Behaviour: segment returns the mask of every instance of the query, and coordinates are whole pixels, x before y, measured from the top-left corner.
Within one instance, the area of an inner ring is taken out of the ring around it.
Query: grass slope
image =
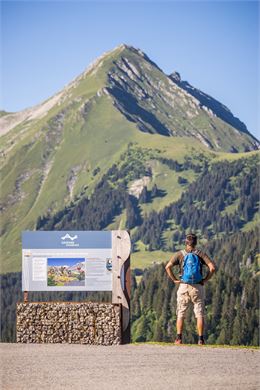
[[[20,162],[16,154],[17,162],[10,171],[9,175],[5,177],[5,189],[3,196],[7,198],[19,176],[25,171],[35,171],[34,175],[22,184],[23,198],[7,209],[3,217],[3,224],[7,229],[2,238],[2,249],[3,253],[2,272],[8,272],[21,269],[21,250],[20,235],[22,230],[34,228],[37,218],[50,210],[58,210],[71,200],[68,194],[67,183],[73,167],[79,167],[79,171],[76,179],[74,192],[75,196],[82,191],[84,186],[88,184],[87,193],[91,192],[101,175],[93,177],[92,172],[97,166],[104,173],[120,156],[128,143],[138,131],[132,123],[126,121],[124,117],[114,108],[109,98],[101,97],[92,108],[85,123],[79,123],[77,127],[71,128],[69,118],[64,128],[64,135],[61,143],[53,154],[51,169],[43,182],[40,181],[40,173],[41,165],[40,158],[42,151],[42,143],[36,144],[27,155],[21,155]],[[102,118],[96,114],[102,110]]]

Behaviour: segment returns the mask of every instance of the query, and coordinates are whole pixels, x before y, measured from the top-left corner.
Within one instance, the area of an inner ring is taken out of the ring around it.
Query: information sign
[[[22,291],[112,291],[112,274],[113,270],[112,251],[112,233],[109,231],[26,231],[22,233]]]

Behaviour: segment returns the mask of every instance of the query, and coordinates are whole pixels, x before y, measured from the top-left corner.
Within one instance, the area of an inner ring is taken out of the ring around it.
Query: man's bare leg
[[[197,328],[198,334],[199,336],[203,336],[204,326],[204,318],[202,317],[198,317],[197,320]]]
[[[175,344],[182,344],[182,332],[183,328],[184,318],[178,317],[177,318],[176,326],[177,330],[177,335],[175,340]]]
[[[178,317],[177,320],[177,325],[176,323],[177,327],[177,334],[182,334],[184,321],[184,318],[180,317]]]
[[[205,343],[203,334],[204,328],[204,318],[202,317],[198,317],[197,319],[197,323],[198,339],[198,344],[200,345],[204,345]]]

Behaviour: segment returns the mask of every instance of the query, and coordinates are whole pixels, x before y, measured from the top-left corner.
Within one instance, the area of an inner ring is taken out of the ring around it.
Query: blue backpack
[[[201,282],[202,278],[201,271],[201,263],[199,258],[198,255],[194,252],[187,253],[186,251],[182,251],[184,257],[183,264],[183,273],[181,279],[182,282],[190,284],[196,284],[200,282]]]

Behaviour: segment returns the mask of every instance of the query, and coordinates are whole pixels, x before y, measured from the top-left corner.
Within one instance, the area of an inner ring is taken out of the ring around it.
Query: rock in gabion
[[[29,303],[17,303],[17,314],[16,339],[18,343],[62,343],[83,344],[106,345],[113,345],[121,343],[121,331],[120,310],[120,306],[107,303],[100,303],[84,302],[80,303],[68,302],[33,302]]]

